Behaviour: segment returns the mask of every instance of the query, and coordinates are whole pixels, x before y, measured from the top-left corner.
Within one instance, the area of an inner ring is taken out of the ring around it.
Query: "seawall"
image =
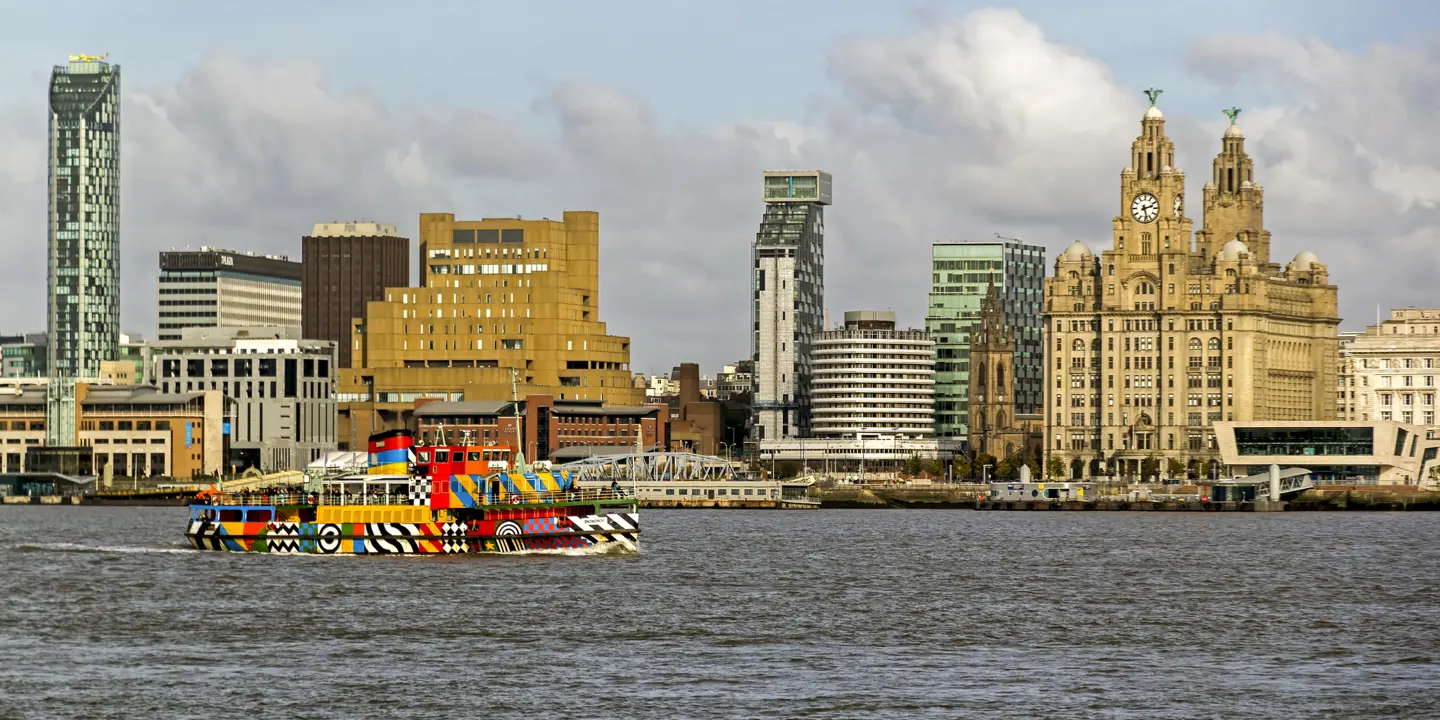
[[[1314,489],[1303,492],[1289,502],[1287,509],[1293,511],[1440,511],[1440,491],[1422,489],[1415,486],[1320,486]]]
[[[984,485],[956,484],[932,485],[841,485],[811,488],[810,497],[820,501],[822,509],[835,508],[975,508],[979,496],[989,489]]]

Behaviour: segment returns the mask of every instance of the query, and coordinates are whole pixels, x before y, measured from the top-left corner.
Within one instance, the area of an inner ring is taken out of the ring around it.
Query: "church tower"
[[[1002,460],[1022,449],[1009,436],[1014,433],[1015,418],[1014,373],[1014,338],[1006,324],[997,289],[992,280],[982,304],[979,322],[971,326],[970,349],[969,414],[970,447],[977,452],[983,452]]]
[[[1222,246],[1230,240],[1238,239],[1245,244],[1260,265],[1271,266],[1270,249],[1270,233],[1263,227],[1263,188],[1253,182],[1253,162],[1245,151],[1243,133],[1235,123],[1240,108],[1231,108],[1225,111],[1231,122],[1222,139],[1222,151],[1214,158],[1212,177],[1203,187],[1203,229],[1196,233],[1197,248],[1207,258],[1213,258]]]

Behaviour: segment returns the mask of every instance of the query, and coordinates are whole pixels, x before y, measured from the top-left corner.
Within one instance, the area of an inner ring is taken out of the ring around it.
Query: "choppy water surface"
[[[497,556],[462,558],[275,557],[194,552],[181,543],[184,512],[173,508],[0,507],[0,717],[527,717],[661,718],[724,717],[1436,717],[1440,701],[1440,514],[1352,514],[983,513],[970,511],[644,511],[642,553],[631,557]]]

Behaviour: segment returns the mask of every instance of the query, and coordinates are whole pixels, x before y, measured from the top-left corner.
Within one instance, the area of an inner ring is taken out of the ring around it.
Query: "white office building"
[[[299,324],[287,327],[233,328],[188,328],[181,331],[181,339],[151,343],[151,377],[162,393],[184,393],[202,390],[218,390],[236,402],[225,420],[229,440],[225,468],[230,473],[254,467],[264,473],[301,469],[336,447],[337,406],[335,392],[336,343],[322,340],[302,340]]]
[[[1337,392],[1338,417],[1343,420],[1390,421],[1435,427],[1437,423],[1437,380],[1440,376],[1440,309],[1392,309],[1389,319],[1369,327],[1362,333],[1342,333],[1340,340],[1340,363]]]
[[[812,435],[818,438],[854,438],[861,434],[895,435],[918,438],[934,436],[934,397],[935,343],[924,330],[896,330],[894,313],[889,311],[856,311],[844,313],[845,327],[816,334],[811,347],[811,381]]]
[[[159,340],[181,340],[183,329],[201,327],[227,327],[300,326],[302,322],[302,293],[303,265],[284,256],[247,253],[203,247],[198,251],[169,251],[160,253],[157,326]]]

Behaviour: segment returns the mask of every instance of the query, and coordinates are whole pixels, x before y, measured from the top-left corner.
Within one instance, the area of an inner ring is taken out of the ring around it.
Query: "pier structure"
[[[609,481],[613,479],[644,481],[677,480],[733,480],[742,466],[722,458],[685,452],[657,452],[610,453],[554,466],[555,470],[570,472],[581,482]]]

